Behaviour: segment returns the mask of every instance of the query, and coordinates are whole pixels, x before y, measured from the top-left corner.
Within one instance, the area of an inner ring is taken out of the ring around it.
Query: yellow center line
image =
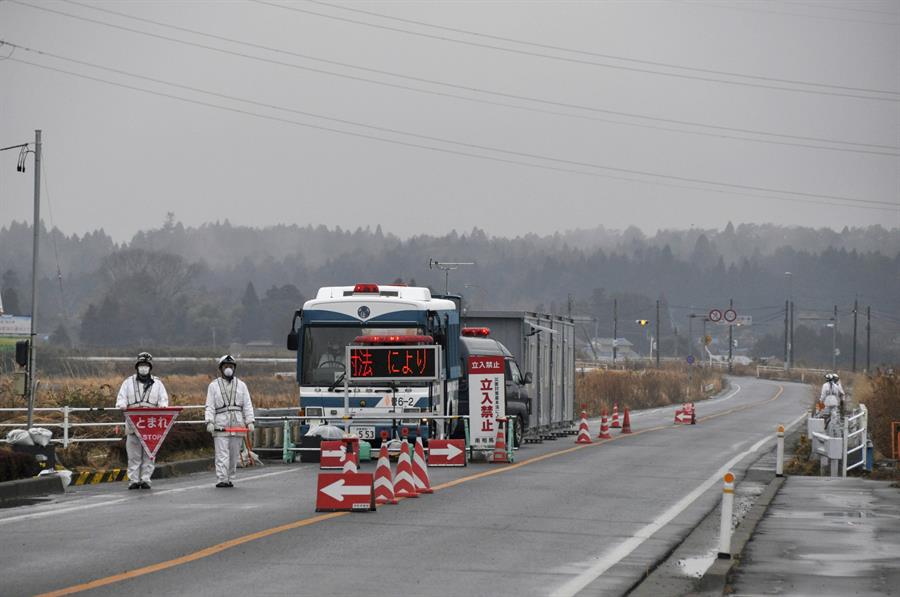
[[[315,524],[350,514],[350,512],[336,512],[318,515],[235,538],[179,557],[143,567],[38,595],[37,597],[58,597],[94,589],[178,566],[211,556],[241,545],[277,534]],[[621,434],[610,439],[597,441],[590,444],[582,444],[537,456],[512,464],[474,474],[434,486],[435,491],[445,490],[461,484],[495,475],[512,471],[525,466],[588,448],[596,447],[615,441],[652,432],[674,428],[670,423],[636,431],[630,434]],[[784,388],[780,384],[774,396],[763,401],[732,408],[722,412],[698,418],[699,422],[709,420],[768,403],[777,399],[782,395]]]

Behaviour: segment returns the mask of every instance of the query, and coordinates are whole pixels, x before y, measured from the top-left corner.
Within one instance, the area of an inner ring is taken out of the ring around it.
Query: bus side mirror
[[[529,371],[524,374],[523,383],[527,385],[527,384],[531,384],[533,381],[532,373]]]
[[[299,347],[299,333],[295,330],[292,329],[287,338],[287,349],[291,351],[297,351]]]

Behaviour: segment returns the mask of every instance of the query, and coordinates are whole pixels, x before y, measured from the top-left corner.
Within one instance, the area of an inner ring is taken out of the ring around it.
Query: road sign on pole
[[[719,322],[722,318],[722,312],[718,309],[711,309],[708,315],[708,319],[712,322]]]
[[[726,322],[731,323],[735,321],[737,317],[737,313],[733,309],[729,309],[725,311],[723,316]]]

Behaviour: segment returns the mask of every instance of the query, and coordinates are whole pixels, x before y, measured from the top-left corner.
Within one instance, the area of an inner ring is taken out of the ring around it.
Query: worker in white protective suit
[[[245,383],[235,376],[236,362],[231,355],[223,355],[218,362],[219,376],[209,384],[206,403],[205,416],[208,431],[214,436],[215,458],[215,468],[218,481],[216,488],[232,488],[243,439],[246,433],[252,433],[254,428],[254,412],[249,392]]]
[[[116,408],[122,410],[134,408],[156,408],[168,406],[168,394],[161,380],[151,374],[152,366],[152,355],[146,352],[141,352],[136,359],[135,366],[136,374],[124,380],[117,395]],[[128,489],[151,489],[151,478],[156,464],[144,450],[136,431],[128,420],[126,422],[126,451],[128,460],[127,473],[129,481]]]
[[[824,376],[826,380],[822,387],[820,395],[820,402],[823,406],[822,415],[827,421],[826,426],[831,427],[838,428],[840,424],[843,413],[843,409],[845,393],[840,382],[839,376],[835,373],[828,373]]]

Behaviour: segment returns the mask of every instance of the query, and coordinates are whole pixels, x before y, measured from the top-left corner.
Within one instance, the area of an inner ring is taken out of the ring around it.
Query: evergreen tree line
[[[854,299],[873,308],[873,346],[877,346],[875,361],[900,360],[900,231],[874,227],[840,232],[753,225],[728,226],[723,230],[662,231],[649,238],[634,227],[618,233],[600,228],[545,236],[491,237],[481,230],[401,239],[379,229],[348,231],[318,227],[283,226],[255,229],[220,223],[187,229],[170,215],[161,227],[136,234],[130,243],[116,244],[101,231],[82,236],[67,236],[55,229],[42,235],[39,328],[59,344],[74,343],[80,347],[205,346],[259,341],[281,346],[295,310],[321,286],[414,279],[440,293],[444,288],[444,273],[428,267],[429,259],[476,262],[450,273],[450,291],[464,294],[467,308],[542,310],[579,316],[579,339],[613,336],[613,301],[618,305],[618,332],[644,353],[656,328],[656,301],[660,301],[660,349],[665,356],[695,352],[701,322],[695,318],[694,344],[687,337],[688,315],[726,307],[733,298],[737,312],[754,316],[754,327],[738,332],[738,350],[765,356],[782,354],[784,301],[792,295],[803,331],[794,330],[798,358],[804,352],[819,363],[830,362],[831,330],[823,323],[838,304],[841,359],[849,357],[850,312]],[[30,228],[23,223],[0,229],[0,288],[7,313],[27,315],[30,302]],[[724,351],[721,328],[710,328],[717,350]],[[649,329],[635,327],[635,319],[652,319]],[[866,338],[860,325],[859,343]]]

